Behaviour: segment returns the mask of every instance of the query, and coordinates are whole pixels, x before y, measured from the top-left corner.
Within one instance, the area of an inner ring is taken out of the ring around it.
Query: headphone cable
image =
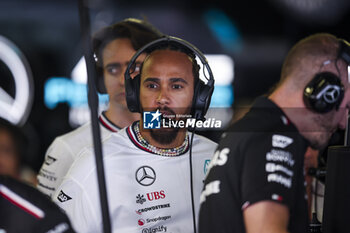
[[[192,150],[193,140],[195,132],[196,127],[193,128],[195,129],[193,129],[190,141],[189,157],[190,171],[190,180],[191,198],[192,209],[193,225],[194,233],[196,233],[196,220],[195,211],[194,198],[193,181],[193,177],[192,160]]]

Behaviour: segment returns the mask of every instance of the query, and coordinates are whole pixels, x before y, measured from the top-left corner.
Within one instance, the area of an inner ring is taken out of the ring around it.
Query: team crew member
[[[72,228],[69,220],[65,214],[60,210],[58,206],[51,201],[48,197],[37,190],[36,189],[9,176],[0,175],[0,232],[16,232],[39,233],[70,233],[74,232]]]
[[[133,233],[138,232],[183,232],[190,233],[194,231],[192,210],[198,216],[199,206],[199,198],[207,165],[211,159],[217,144],[202,136],[194,134],[193,143],[190,143],[189,134],[185,128],[163,128],[145,129],[146,118],[138,121],[105,139],[103,145],[107,192],[113,232]],[[163,38],[154,45],[142,66],[141,73],[133,80],[125,78],[134,83],[139,88],[132,90],[137,92],[136,105],[140,106],[141,112],[152,111],[155,125],[160,114],[179,121],[182,116],[189,115],[195,107],[192,105],[195,101],[194,93],[195,87],[204,86],[203,82],[199,80],[199,67],[195,59],[194,53],[175,39]],[[70,218],[75,229],[79,232],[102,232],[102,223],[95,165],[92,148],[85,148],[70,170],[55,194],[54,199],[59,206],[64,209]],[[201,92],[199,96],[207,95],[208,105],[212,94],[212,90],[205,93]],[[191,195],[193,191],[194,209],[192,209]],[[192,167],[189,157],[192,148]],[[127,99],[128,107],[131,100]],[[154,121],[149,118],[149,123]]]
[[[308,216],[303,163],[304,155],[308,145],[315,149],[321,149],[326,146],[329,139],[338,127],[344,128],[346,123],[346,112],[350,104],[350,98],[347,68],[350,56],[348,44],[329,34],[314,34],[300,41],[289,52],[282,67],[281,80],[271,95],[257,99],[248,113],[223,134],[217,150],[210,166],[210,170],[206,178],[201,198],[199,229],[200,233],[213,232],[221,233],[228,232],[244,233],[265,232],[273,233],[278,232],[303,233],[308,231]],[[334,94],[333,98],[328,98],[330,94]]]
[[[124,76],[125,69],[131,58],[138,49],[162,35],[157,29],[145,21],[129,18],[113,25],[102,29],[95,34],[93,38],[93,45],[95,54],[97,58],[97,69],[99,74],[97,87],[100,92],[107,92],[109,96],[109,105],[107,110],[99,117],[102,141],[112,133],[118,131],[122,128],[130,125],[134,121],[139,119],[139,114],[130,112],[127,108],[125,99]],[[72,164],[80,150],[84,147],[92,144],[91,121],[82,126],[62,136],[57,137],[47,150],[44,162],[38,175],[38,189],[44,193],[51,196],[53,194]],[[137,66],[144,59],[145,55],[142,55],[137,62]]]
[[[21,181],[30,183],[31,185],[35,185],[36,177],[36,173],[30,168],[26,165],[25,160],[26,151],[27,143],[27,139],[24,133],[21,128],[4,119],[0,118],[0,175],[7,175]]]

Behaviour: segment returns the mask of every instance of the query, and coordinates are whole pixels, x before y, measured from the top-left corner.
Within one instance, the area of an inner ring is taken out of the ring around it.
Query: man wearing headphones
[[[101,138],[103,140],[111,134],[139,119],[139,113],[132,113],[127,109],[125,97],[124,78],[124,73],[127,65],[134,53],[143,46],[152,41],[161,37],[161,33],[146,21],[132,18],[128,18],[113,25],[104,28],[97,32],[93,37],[93,45],[94,51],[97,61],[97,69],[98,73],[97,84],[97,88],[100,93],[108,93],[109,97],[109,105],[107,110],[100,115],[99,119],[101,127]],[[91,121],[84,125],[62,136],[57,137],[47,150],[44,162],[38,175],[38,189],[49,196],[53,194],[71,165],[74,161],[79,151],[84,147],[92,144]],[[141,55],[135,66],[139,66],[145,55]]]
[[[308,216],[303,165],[305,151],[308,145],[315,149],[323,149],[332,135],[338,127],[345,128],[347,111],[350,106],[350,93],[348,72],[347,68],[350,63],[349,45],[345,41],[338,39],[332,35],[323,33],[312,35],[298,42],[289,52],[282,67],[281,79],[276,88],[270,95],[258,98],[248,113],[223,134],[217,150],[209,167],[200,201],[199,233],[214,232],[230,232],[243,233],[266,232],[271,233],[280,232],[301,233],[308,232]]]
[[[214,83],[213,77],[211,73],[207,84],[199,79],[199,67],[195,59],[196,55],[201,59],[203,66],[209,68],[204,57],[195,47],[180,39],[172,37],[164,37],[148,44],[134,55],[125,74],[126,93],[128,106],[131,111],[138,111],[142,113],[142,119],[123,129],[116,134],[112,134],[104,140],[103,144],[105,171],[107,190],[113,232],[133,233],[138,232],[183,232],[190,233],[195,231],[199,207],[199,198],[206,169],[216,147],[216,143],[202,136],[193,133],[191,138],[187,128],[172,127],[174,124],[163,124],[160,118],[175,122],[186,121],[189,115],[196,115],[198,119],[203,119],[209,105]],[[75,229],[79,232],[102,232],[102,223],[95,164],[93,154],[93,148],[87,146],[81,153],[80,157],[73,165],[55,194],[54,199],[59,206],[64,209],[70,218]],[[150,53],[145,59],[139,74],[132,78],[136,59],[145,52]]]

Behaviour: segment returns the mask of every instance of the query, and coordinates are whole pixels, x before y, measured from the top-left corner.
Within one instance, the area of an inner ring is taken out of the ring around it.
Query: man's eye
[[[173,84],[172,87],[174,89],[181,89],[184,87],[181,85],[177,84]]]
[[[114,75],[118,75],[120,73],[120,69],[117,67],[109,67],[106,69],[109,74]]]
[[[147,83],[147,87],[152,89],[157,88],[157,85],[152,83],[148,84]]]

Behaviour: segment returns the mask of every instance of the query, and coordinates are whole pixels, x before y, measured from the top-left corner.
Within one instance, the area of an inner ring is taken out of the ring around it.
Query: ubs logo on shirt
[[[138,203],[142,205],[145,201],[146,203],[146,198],[145,200],[144,195],[138,194],[136,197],[136,203]]]
[[[166,195],[165,194],[164,190],[159,191],[161,192],[155,192],[147,193],[147,199],[150,201],[162,199],[164,199]]]
[[[158,193],[158,191],[147,193],[145,194],[147,195],[139,194],[136,197],[136,203],[142,204],[147,201],[152,201],[165,199],[166,195],[164,190],[159,191]],[[146,201],[145,195],[147,198],[148,199]]]

